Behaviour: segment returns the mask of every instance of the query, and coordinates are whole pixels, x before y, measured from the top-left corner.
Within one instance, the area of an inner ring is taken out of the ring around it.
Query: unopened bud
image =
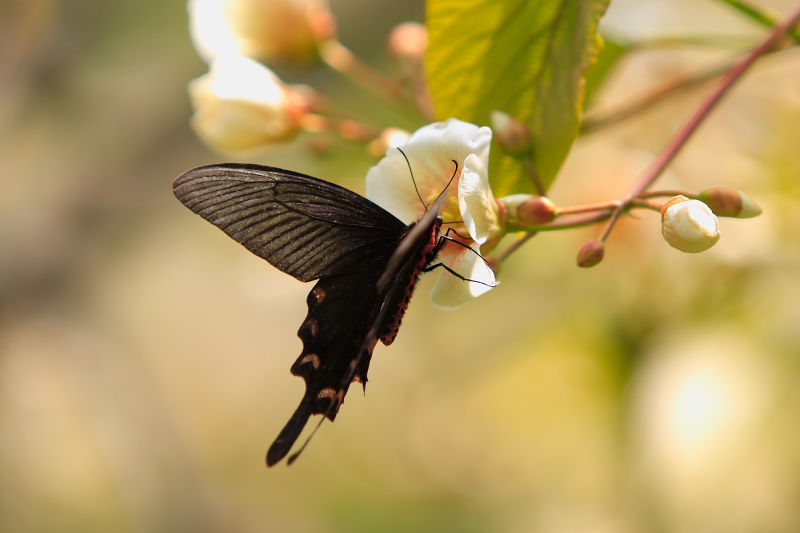
[[[421,60],[425,53],[428,43],[428,36],[426,28],[421,24],[414,22],[408,22],[397,25],[391,32],[387,42],[389,51],[396,57],[400,59],[408,59]]]
[[[337,28],[336,20],[331,12],[326,1],[316,0],[308,4],[306,12],[306,20],[313,38],[317,43],[321,43],[336,36]]]
[[[530,154],[532,150],[532,140],[530,129],[521,121],[501,111],[493,111],[490,117],[492,130],[499,145],[509,154],[513,156],[520,156]]]
[[[188,4],[191,36],[198,51],[207,62],[226,55],[242,55],[270,62],[283,61],[305,63],[316,59],[320,43],[332,38],[336,31],[336,22],[325,0],[189,0]]]
[[[715,187],[704,190],[700,192],[697,198],[708,206],[718,216],[738,218],[748,218],[757,216],[762,213],[761,207],[747,195],[742,192],[735,189],[724,187]]]
[[[703,251],[714,245],[719,239],[718,221],[711,209],[703,202],[679,195],[668,201],[662,208],[662,235],[669,244],[678,250],[689,253],[695,253]]]
[[[580,249],[577,255],[577,265],[582,268],[588,268],[593,267],[600,263],[604,256],[604,243],[599,240],[589,240]]]
[[[307,106],[302,93],[285,84],[267,67],[249,58],[234,56],[225,56],[212,61],[209,73],[190,82],[189,90],[194,110],[192,126],[200,137],[213,148],[223,152],[232,152],[258,148],[274,143],[292,140],[298,131],[300,121],[307,111]]]
[[[530,225],[538,225],[545,224],[553,220],[557,211],[556,205],[548,198],[543,196],[524,194],[515,194],[499,199],[498,202],[503,205],[506,211],[508,221],[513,224]]]
[[[375,157],[381,157],[385,155],[388,149],[404,146],[408,140],[410,136],[409,132],[396,128],[387,128],[380,132],[378,137],[371,141],[368,147],[369,153]]]

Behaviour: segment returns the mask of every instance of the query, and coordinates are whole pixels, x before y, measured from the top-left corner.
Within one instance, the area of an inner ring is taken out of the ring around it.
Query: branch
[[[684,146],[723,97],[752,65],[763,55],[777,45],[786,33],[800,21],[800,8],[774,29],[746,58],[728,72],[715,90],[681,129],[677,133],[651,164],[618,207],[614,210],[602,235],[600,240],[605,241],[623,212],[632,202],[651,186]]]

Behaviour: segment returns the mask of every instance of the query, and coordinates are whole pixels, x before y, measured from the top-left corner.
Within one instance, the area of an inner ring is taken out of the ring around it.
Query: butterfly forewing
[[[347,270],[366,255],[389,258],[405,229],[405,224],[380,207],[357,194],[336,185],[308,176],[286,170],[255,165],[224,164],[204,166],[188,171],[175,180],[173,187],[176,197],[190,209],[221,229],[252,252],[281,270],[303,281],[308,281]]]

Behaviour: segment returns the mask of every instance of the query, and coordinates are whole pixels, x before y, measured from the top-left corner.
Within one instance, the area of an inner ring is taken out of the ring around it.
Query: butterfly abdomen
[[[395,339],[419,277],[430,263],[435,259],[440,229],[442,223],[440,219],[436,219],[433,224],[425,242],[414,256],[409,259],[409,266],[403,270],[396,282],[396,294],[390,296],[386,303],[389,307],[389,313],[380,333],[380,340],[386,345],[390,345]]]

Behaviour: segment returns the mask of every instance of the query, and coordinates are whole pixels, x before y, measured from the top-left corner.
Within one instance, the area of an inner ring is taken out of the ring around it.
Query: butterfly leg
[[[433,270],[437,268],[442,268],[461,280],[480,284],[489,287],[493,288],[497,286],[496,284],[492,284],[481,281],[468,278],[457,272],[450,267],[442,263],[435,263],[423,269],[424,272],[428,272]]]
[[[451,228],[448,228],[443,238],[447,238],[449,240],[453,240],[448,236],[452,233],[453,233],[463,240],[470,240],[470,237],[466,236],[465,236],[460,233],[454,228],[450,227]],[[460,243],[463,244],[465,243]]]
[[[485,259],[480,253],[465,243],[448,236],[452,232],[463,238],[457,231],[450,227],[445,234],[440,237],[435,249],[433,256],[435,257],[448,241],[465,248],[476,255],[489,266]],[[427,266],[423,268],[423,272],[429,272],[437,268],[443,268],[451,274],[464,281],[472,282],[494,288],[498,285],[492,284],[481,281],[468,278],[462,275],[443,263],[439,262]]]
[[[470,246],[460,240],[449,237],[449,234],[451,231],[460,237],[466,239],[465,237],[461,236],[458,232],[451,228],[450,227],[444,236],[441,236],[435,250],[437,254],[443,247],[447,242],[451,242],[455,244],[463,247],[479,257],[485,264],[491,268],[491,266],[485,258],[477,251]]]
[[[457,239],[455,239],[449,236],[451,232],[455,234],[462,239],[469,240],[469,238],[462,235],[453,228],[448,228],[447,232],[439,238],[439,241],[435,249],[437,254],[447,242],[451,242],[467,249],[471,252],[476,255],[485,263],[490,266],[484,257],[477,251],[465,243]]]

